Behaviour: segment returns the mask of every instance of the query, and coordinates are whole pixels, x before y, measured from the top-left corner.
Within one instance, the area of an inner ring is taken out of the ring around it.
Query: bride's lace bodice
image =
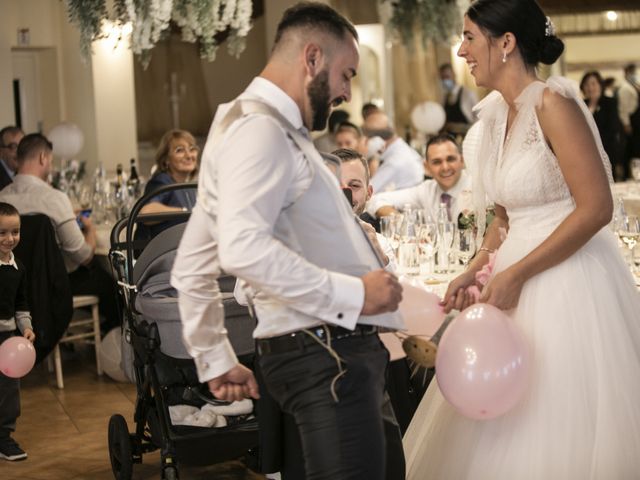
[[[509,216],[511,228],[517,221],[529,228],[546,225],[555,226],[573,210],[574,204],[557,159],[545,140],[535,109],[541,104],[544,90],[550,88],[568,97],[574,98],[583,108],[584,104],[566,79],[552,78],[547,83],[536,81],[528,85],[516,100],[518,111],[508,134],[506,130],[508,106],[499,92],[493,92],[477,106],[484,133],[475,167],[472,172],[474,176],[474,195],[477,199],[486,195],[487,200],[505,207]]]

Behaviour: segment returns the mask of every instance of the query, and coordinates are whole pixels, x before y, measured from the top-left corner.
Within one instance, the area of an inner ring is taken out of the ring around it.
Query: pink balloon
[[[529,379],[530,361],[528,345],[523,335],[515,323],[503,312],[494,306],[486,304],[474,304],[463,311],[453,320],[444,333],[439,344],[436,360],[436,375],[439,387],[445,398],[463,415],[478,420],[495,418],[505,413],[516,405],[525,393]]]
[[[403,348],[401,339],[393,333],[389,332],[387,333],[380,333],[379,336],[385,347],[389,351],[390,357],[390,361],[398,360],[406,357],[406,354]]]
[[[13,378],[20,378],[27,374],[34,366],[36,358],[36,354],[35,349],[32,343],[24,337],[14,336],[4,341],[0,346],[0,370],[5,376]]]
[[[400,282],[403,288],[403,298],[399,306],[399,310],[403,317],[408,334],[422,336],[432,336],[438,329],[444,321],[445,315],[443,308],[440,304],[440,299],[436,294],[429,292],[425,289],[405,279],[401,279]]]

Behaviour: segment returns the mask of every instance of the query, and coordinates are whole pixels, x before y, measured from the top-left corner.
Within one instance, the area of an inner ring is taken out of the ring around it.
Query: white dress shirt
[[[391,206],[397,209],[401,209],[406,204],[411,204],[416,207],[422,209],[435,220],[441,200],[441,196],[444,192],[435,180],[429,179],[414,187],[406,189],[389,192],[385,192],[373,195],[367,204],[367,212],[374,216],[379,209],[385,206]],[[452,197],[450,209],[451,209],[452,220],[457,219],[459,214],[462,210],[471,208],[471,176],[465,171],[463,171],[459,180],[454,187],[446,192]]]
[[[389,144],[380,157],[381,164],[377,171],[371,178],[370,182],[373,187],[374,193],[407,188],[411,187],[420,183],[424,177],[424,170],[420,154],[407,144],[403,139],[398,137],[396,140]]]
[[[294,202],[311,185],[312,173],[303,155],[277,120],[265,115],[247,115],[232,123],[219,142],[211,142],[215,128],[229,110],[231,103],[219,106],[203,152],[198,201],[184,234],[172,273],[172,285],[179,291],[184,340],[190,353],[196,361],[200,380],[205,381],[227,372],[237,361],[226,335],[220,299],[215,280],[221,268],[248,283],[256,293],[255,303],[259,321],[253,337],[261,338],[279,335],[309,327],[308,323],[284,310],[281,305],[315,318],[318,324],[325,322],[353,329],[360,315],[364,301],[364,285],[360,278],[326,270],[307,261],[275,238],[273,229],[280,212]],[[257,99],[272,106],[296,128],[303,129],[301,114],[295,102],[282,90],[266,79],[257,76],[239,98]]]
[[[7,261],[0,259],[0,265],[11,266],[17,270],[18,270],[18,267],[15,258],[13,251],[9,252],[9,260]]]
[[[621,121],[624,126],[629,127],[630,125],[630,116],[637,110],[639,103],[639,96],[638,92],[628,80],[624,80],[618,91],[618,102],[619,116]]]

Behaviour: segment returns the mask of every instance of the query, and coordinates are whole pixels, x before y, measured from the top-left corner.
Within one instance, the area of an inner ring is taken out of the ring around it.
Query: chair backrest
[[[73,302],[69,279],[61,252],[57,243],[53,226],[48,216],[41,214],[21,215],[21,239],[14,253],[24,264],[27,272],[29,305],[36,337],[35,344],[38,362],[44,359],[53,349],[66,330],[73,314]]]

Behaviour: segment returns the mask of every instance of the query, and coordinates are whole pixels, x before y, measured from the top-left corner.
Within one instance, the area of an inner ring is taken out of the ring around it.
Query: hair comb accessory
[[[545,29],[545,35],[546,37],[555,36],[556,32],[556,30],[555,26],[549,16],[546,16]]]

